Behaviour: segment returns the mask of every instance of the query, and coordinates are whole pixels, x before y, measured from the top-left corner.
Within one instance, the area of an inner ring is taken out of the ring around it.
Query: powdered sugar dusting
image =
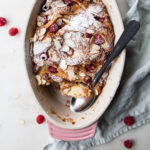
[[[66,26],[65,27],[66,30],[71,31],[77,31],[83,33],[85,33],[89,31],[90,28],[90,33],[95,33],[93,32],[97,30],[101,27],[101,23],[95,20],[94,16],[96,15],[98,16],[102,16],[102,7],[98,5],[94,4],[91,4],[85,12],[85,10],[81,10],[79,14],[71,18],[69,24]]]
[[[41,41],[36,41],[34,44],[33,50],[33,54],[36,55],[41,53],[47,50],[51,45],[51,38],[46,38],[45,40]]]
[[[56,82],[62,82],[62,78],[59,77],[54,75],[51,75],[51,78]]]
[[[65,60],[61,60],[60,64],[60,68],[63,70],[65,70],[67,67],[66,61]]]
[[[89,48],[89,39],[83,37],[83,34],[86,33],[94,33],[101,28],[101,23],[95,20],[95,15],[103,16],[102,15],[103,6],[95,4],[90,4],[88,8],[85,10],[80,10],[78,14],[71,17],[69,21],[69,24],[65,25],[65,27],[61,30],[57,31],[61,33],[63,30],[64,34],[63,37],[61,37],[57,36],[63,41],[62,45],[58,40],[54,39],[53,40],[46,38],[46,40],[34,42],[33,51],[34,55],[36,55],[41,53],[46,50],[52,45],[56,46],[52,49],[56,49],[57,51],[64,52],[68,52],[70,49],[71,47],[74,51],[74,53],[71,57],[63,56],[58,56],[62,59],[65,60],[67,65],[77,65],[85,62],[90,59],[89,58],[90,49]],[[61,7],[66,7],[66,5],[61,1],[63,0],[60,0],[52,2],[51,6],[52,8],[57,5],[57,8],[63,6]],[[55,10],[51,9],[47,12],[45,13],[49,14],[50,12]]]
[[[76,79],[77,79],[77,75],[76,77],[75,72],[73,68],[69,67],[68,68],[65,72],[68,74],[68,79],[72,81]]]
[[[91,6],[90,4],[87,10],[87,12],[95,15],[100,16],[102,17],[104,5],[98,6],[100,5],[95,4],[91,4]]]
[[[74,52],[72,56],[71,57],[61,56],[66,60],[66,64],[69,65],[75,65],[80,64],[87,59],[89,51],[90,51],[89,48],[89,39],[85,38],[83,38],[81,33],[79,32],[68,32],[70,33],[65,33],[64,36],[64,41],[65,41],[61,50],[62,51],[69,51],[69,48],[73,48]]]
[[[65,82],[65,84],[72,84],[76,82],[85,82],[93,77],[98,68],[97,62],[105,60],[105,54],[101,56],[102,52],[101,49],[105,50],[109,52],[113,46],[113,32],[111,35],[111,28],[108,29],[109,20],[107,12],[104,6],[101,2],[99,4],[92,2],[88,4],[88,6],[83,9],[80,4],[70,6],[64,3],[64,0],[47,0],[47,3],[43,6],[48,6],[46,10],[39,15],[38,18],[39,25],[36,30],[35,35],[31,42],[33,42],[31,49],[33,53],[33,62],[43,70],[38,72],[37,80],[40,85],[44,85],[51,82],[51,80],[61,83]],[[95,38],[97,34],[102,35],[104,39],[104,43],[100,44],[101,45],[96,45]],[[94,65],[96,66],[95,70],[91,72],[86,69],[87,65],[92,63],[96,63]],[[49,29],[53,23],[57,24],[58,30],[54,33],[50,32]],[[38,80],[45,71],[48,75],[49,80],[47,79],[43,80]],[[51,66],[57,69],[57,73],[53,73],[49,72],[48,66]],[[40,57],[43,52],[47,59]],[[108,76],[104,75],[104,80]],[[74,6],[78,6],[74,8]]]

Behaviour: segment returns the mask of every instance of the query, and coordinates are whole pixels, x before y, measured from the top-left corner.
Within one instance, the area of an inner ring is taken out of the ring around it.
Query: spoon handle
[[[131,39],[132,39],[139,29],[140,27],[140,23],[134,20],[133,20],[129,22],[127,26],[126,26],[124,31],[121,36],[114,48],[112,52],[109,57],[108,57],[106,61],[102,67],[96,75],[93,81],[94,86],[95,86],[103,74],[105,70],[106,70],[108,66],[122,51],[126,46]]]

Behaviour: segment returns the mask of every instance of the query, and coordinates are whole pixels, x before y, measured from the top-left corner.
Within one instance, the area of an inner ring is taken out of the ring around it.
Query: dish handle
[[[85,140],[89,138],[92,138],[94,136],[96,132],[97,122],[96,122],[89,126],[81,129],[67,129],[61,128],[55,125],[49,121],[47,121],[49,132],[50,136],[56,139],[67,141],[76,141]]]

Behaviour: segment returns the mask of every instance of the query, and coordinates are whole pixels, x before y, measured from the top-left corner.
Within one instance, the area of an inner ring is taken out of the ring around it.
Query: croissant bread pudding
[[[75,97],[86,97],[90,95],[91,91],[88,85],[90,84],[95,75],[100,69],[111,52],[113,48],[114,44],[114,32],[112,24],[108,13],[106,8],[103,3],[99,0],[95,1],[87,0],[47,0],[43,7],[41,12],[37,19],[37,27],[33,38],[31,38],[31,55],[33,62],[33,70],[38,83],[38,85],[47,86],[53,83],[57,88],[58,86],[63,96],[64,95]],[[109,70],[108,68],[98,83],[95,88],[97,96],[101,93],[102,89],[105,85],[108,76]]]

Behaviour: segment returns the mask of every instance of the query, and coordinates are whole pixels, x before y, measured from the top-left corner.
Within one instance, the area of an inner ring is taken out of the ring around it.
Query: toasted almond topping
[[[16,100],[20,98],[20,94],[16,93],[18,94],[13,95],[12,98]]]
[[[24,125],[25,123],[25,121],[21,119],[18,119],[17,121],[20,125]]]
[[[61,60],[60,64],[60,68],[63,70],[65,70],[67,67],[66,61],[65,60]]]
[[[86,76],[85,73],[81,72],[79,75],[82,77],[85,77]]]

